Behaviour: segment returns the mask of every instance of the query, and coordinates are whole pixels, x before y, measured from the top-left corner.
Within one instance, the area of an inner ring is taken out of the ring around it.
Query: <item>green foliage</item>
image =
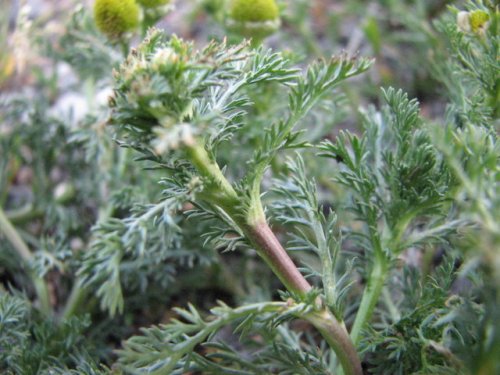
[[[346,207],[355,213],[356,218],[366,223],[366,232],[356,234],[360,240],[360,244],[367,251],[391,257],[412,245],[420,244],[427,239],[438,238],[453,230],[461,222],[449,221],[444,225],[440,225],[447,209],[448,193],[453,187],[453,180],[449,171],[433,145],[431,139],[418,114],[418,103],[414,100],[410,100],[400,91],[390,89],[383,93],[387,104],[382,113],[377,113],[373,108],[363,114],[366,131],[362,137],[346,132],[341,132],[335,143],[328,141],[321,144],[320,149],[323,156],[333,159],[343,166],[335,178],[337,182],[353,192],[352,203]],[[411,234],[412,229],[418,232],[418,243]],[[385,224],[382,230],[377,229],[381,222]],[[422,234],[429,231],[428,237]],[[418,230],[414,225],[418,222]]]
[[[93,79],[104,79],[109,78],[109,67],[119,62],[120,56],[118,52],[105,43],[105,39],[97,27],[92,17],[82,8],[76,9],[68,23],[66,33],[60,38],[61,50],[51,50],[55,58],[67,62],[80,76],[82,80]]]
[[[321,276],[325,301],[335,314],[340,318],[343,314],[343,302],[349,285],[348,272],[342,275],[336,269],[339,265],[339,257],[341,238],[340,231],[337,226],[337,218],[334,212],[330,210],[326,215],[323,208],[318,201],[318,195],[315,181],[308,178],[305,168],[304,161],[298,153],[295,160],[291,160],[287,165],[290,177],[277,185],[273,192],[280,197],[273,204],[272,208],[276,221],[290,228],[294,233],[288,247],[288,251],[312,251],[318,256],[322,270],[309,269],[311,276]],[[353,271],[348,267],[347,271]]]
[[[145,290],[154,279],[154,285],[161,285],[166,289],[174,279],[176,267],[174,265],[201,263],[211,263],[210,256],[189,248],[189,244],[180,237],[181,229],[177,224],[178,219],[171,216],[176,210],[180,208],[179,203],[184,201],[184,195],[180,194],[155,205],[134,208],[135,214],[122,220],[111,218],[99,223],[93,228],[94,237],[83,259],[78,273],[84,287],[96,290],[96,294],[101,300],[102,309],[108,309],[112,316],[117,312],[123,313],[124,304],[122,288],[123,283],[131,289]]]
[[[440,343],[454,327],[452,322],[444,324],[438,320],[450,310],[450,305],[454,302],[448,301],[448,291],[451,287],[454,278],[453,263],[446,263],[435,270],[435,274],[423,278],[416,269],[408,268],[403,269],[401,292],[405,296],[400,309],[401,317],[382,331],[373,330],[362,345],[364,351],[368,353],[368,360],[373,366],[372,372],[380,374],[388,372],[393,374],[416,373],[451,373],[455,371],[459,372],[456,368],[459,362],[447,348]],[[468,333],[456,330],[457,334],[464,336]],[[387,359],[392,360],[389,364]]]
[[[295,315],[302,315],[307,313],[310,308],[306,304],[289,305],[283,302],[270,302],[242,306],[234,309],[224,304],[210,310],[212,315],[205,320],[194,307],[190,305],[189,310],[175,309],[181,320],[174,320],[168,325],[150,328],[143,331],[144,336],[137,336],[130,339],[124,344],[124,349],[119,352],[121,364],[132,372],[163,373],[181,374],[190,369],[191,362],[197,362],[192,353],[196,345],[212,338],[216,332],[226,325],[231,324],[237,324],[234,329],[235,333],[245,336],[257,325],[263,325],[269,329],[278,324],[289,319]]]
[[[453,119],[459,126],[465,123],[470,123],[475,125],[490,126],[498,119],[500,104],[500,79],[498,75],[499,66],[498,56],[500,45],[498,30],[499,30],[498,11],[487,13],[476,5],[470,4],[471,11],[466,14],[479,14],[490,18],[491,22],[486,23],[483,32],[464,31],[458,27],[455,19],[448,15],[437,21],[437,28],[447,35],[446,46],[451,50],[453,58],[439,63],[434,64],[435,75],[439,81],[443,82],[451,100],[450,113]],[[436,59],[441,58],[438,53]]]
[[[93,348],[81,337],[81,332],[90,325],[90,320],[73,318],[64,322],[59,326],[49,321],[44,321],[38,315],[36,311],[32,311],[29,301],[20,295],[14,296],[2,292],[0,296],[0,346],[3,348],[0,355],[0,368],[3,373],[10,374],[49,373],[54,369],[62,369],[76,365],[84,367],[99,367],[93,360],[89,351]]]
[[[187,2],[166,22],[180,37],[152,27],[174,8],[169,1],[97,1],[93,12],[80,6],[60,24],[64,11],[49,28],[45,14],[32,18],[25,8],[13,26],[14,35],[2,43],[10,52],[0,62],[15,61],[17,73],[0,70],[0,282],[0,372],[8,374],[336,374],[495,374],[500,372],[500,293],[499,102],[498,51],[500,14],[490,1],[467,2],[461,9],[423,0],[343,3],[315,2],[233,1]],[[226,27],[254,40],[241,42],[234,34],[225,39]],[[339,50],[356,51],[376,59],[354,57]],[[258,44],[281,27],[269,42],[273,49]],[[145,39],[130,34],[138,28]]]
[[[246,43],[227,48],[225,44],[212,43],[200,52],[194,51],[192,45],[174,37],[167,41],[162,33],[157,30],[152,30],[146,39],[120,68],[115,94],[112,104],[114,109],[113,121],[121,126],[128,125],[127,130],[136,133],[136,139],[146,143],[151,137],[151,131],[156,132],[156,149],[159,154],[178,147],[190,135],[202,134],[209,137],[214,144],[230,139],[232,135],[241,125],[245,107],[249,105],[248,100],[244,94],[244,88],[248,85],[270,82],[279,82],[286,83],[293,79],[295,70],[287,68],[285,59],[268,51],[256,55],[245,50]]]

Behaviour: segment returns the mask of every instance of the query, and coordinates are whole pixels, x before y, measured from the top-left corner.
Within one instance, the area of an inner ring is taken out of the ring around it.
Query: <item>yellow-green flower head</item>
[[[94,16],[96,24],[100,31],[112,38],[116,38],[124,33],[135,29],[139,23],[139,8],[135,1],[136,0],[96,0],[94,6]]]
[[[258,38],[266,36],[272,33],[278,29],[280,25],[279,10],[275,0],[232,0],[232,1],[229,13],[228,25],[230,28],[246,37],[254,37]]]
[[[476,10],[471,12],[470,13],[469,20],[471,29],[474,33],[478,33],[481,34],[485,32],[489,24],[489,20],[490,18],[488,13],[482,10]]]
[[[279,19],[279,10],[277,5],[274,0],[233,0],[231,6],[231,19],[244,22],[259,22]]]
[[[478,35],[484,35],[490,23],[490,18],[489,14],[485,11],[481,10],[477,10],[469,12],[462,11],[457,14],[457,23],[458,27],[461,31],[470,33],[470,32],[474,33]]]
[[[163,5],[167,5],[170,1],[171,0],[137,0],[137,2],[141,5],[146,8],[153,8],[163,6]]]

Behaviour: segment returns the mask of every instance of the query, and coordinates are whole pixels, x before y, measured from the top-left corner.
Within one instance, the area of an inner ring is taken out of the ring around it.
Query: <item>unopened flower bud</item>
[[[152,67],[155,69],[167,69],[175,65],[179,60],[179,56],[172,48],[166,47],[165,48],[159,49],[154,55],[151,60]]]
[[[94,16],[96,24],[100,31],[111,38],[116,38],[123,34],[136,28],[139,23],[139,8],[134,0],[96,0],[94,6]]]
[[[175,124],[172,128],[157,127],[153,130],[157,138],[153,142],[154,149],[157,155],[162,155],[169,151],[175,150],[186,145],[190,145],[194,144],[195,130],[190,124],[184,123],[180,124]]]
[[[470,25],[472,32],[476,33],[481,35],[484,34],[489,25],[489,20],[490,18],[488,13],[482,10],[477,10],[470,12]]]
[[[75,237],[70,240],[70,247],[72,251],[77,252],[83,250],[85,246],[85,244],[81,238],[79,237]]]
[[[457,14],[457,25],[459,29],[463,32],[474,33],[479,35],[483,35],[488,27],[490,18],[488,13],[482,10],[476,10],[470,12],[462,11]]]
[[[277,30],[280,26],[279,10],[275,0],[232,0],[228,21],[228,27],[234,31],[244,36],[258,39],[269,35]]]

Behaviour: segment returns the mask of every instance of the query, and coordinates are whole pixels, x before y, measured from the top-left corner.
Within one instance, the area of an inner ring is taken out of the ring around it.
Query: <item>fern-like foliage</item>
[[[82,336],[82,331],[88,327],[90,323],[88,317],[80,318],[73,318],[58,325],[53,322],[43,320],[31,307],[28,300],[23,295],[10,295],[1,291],[0,296],[0,351],[0,370],[7,375],[22,374],[48,374],[52,371],[62,371],[66,368],[73,368],[80,365],[89,369],[101,367],[92,360],[91,348]]]
[[[94,237],[89,250],[84,256],[78,273],[81,278],[82,286],[89,288],[96,288],[96,295],[101,299],[101,307],[108,310],[113,316],[117,311],[122,313],[124,305],[122,286],[123,282],[130,287],[146,290],[149,275],[155,275],[155,284],[166,287],[173,278],[175,271],[175,267],[168,263],[169,259],[179,265],[184,264],[193,265],[194,261],[189,259],[201,255],[197,260],[210,263],[209,256],[204,259],[201,253],[191,252],[184,246],[189,246],[187,241],[182,241],[180,223],[181,217],[176,214],[182,209],[182,205],[189,197],[188,191],[169,186],[165,193],[170,197],[155,205],[136,206],[132,215],[122,219],[110,218],[94,226]]]
[[[123,349],[118,352],[120,357],[119,362],[126,370],[132,373],[165,374],[163,373],[181,374],[190,369],[192,363],[197,361],[194,353],[197,346],[206,340],[211,341],[219,330],[226,325],[235,325],[234,331],[245,337],[251,331],[255,325],[275,326],[295,316],[299,316],[308,312],[312,307],[306,304],[298,304],[282,302],[269,302],[241,306],[233,309],[222,303],[212,309],[209,317],[205,318],[191,305],[188,310],[180,309],[174,309],[181,320],[176,319],[166,325],[144,329],[142,336],[135,336],[124,343]]]
[[[140,45],[120,68],[115,93],[113,122],[121,125],[136,135],[135,140],[141,139],[147,142],[150,131],[156,127],[159,135],[156,145],[162,149],[175,148],[184,132],[188,130],[194,134],[202,133],[210,138],[210,144],[214,146],[223,140],[227,140],[241,126],[246,107],[251,104],[243,91],[245,86],[270,82],[279,82],[288,85],[296,76],[296,69],[289,68],[287,61],[278,54],[263,50],[248,52],[246,42],[233,46],[213,42],[201,51],[196,51],[192,45],[175,37],[168,39],[158,30],[152,30],[144,42]],[[189,127],[173,126],[190,123]]]
[[[449,297],[448,293],[456,276],[454,270],[454,264],[448,260],[437,269],[434,274],[423,278],[418,269],[406,267],[401,275],[400,285],[403,297],[401,301],[400,312],[401,316],[397,321],[380,331],[372,329],[367,337],[362,343],[363,351],[365,351],[373,373],[378,374],[383,374],[388,372],[392,374],[403,374],[408,372],[421,374],[438,372],[451,373],[453,367],[458,374],[463,370],[458,359],[454,357],[449,348],[446,336],[456,329],[453,325],[445,324],[439,320],[449,312],[455,298],[459,301],[458,297]],[[387,358],[393,360],[388,367]],[[460,334],[468,335],[465,331]]]
[[[366,132],[360,137],[348,132],[341,132],[335,143],[327,141],[320,145],[321,155],[335,160],[342,167],[334,180],[352,191],[352,204],[347,206],[358,218],[367,224],[367,232],[358,237],[364,248],[380,253],[387,251],[397,254],[407,247],[423,241],[435,239],[453,230],[462,222],[449,220],[444,225],[440,225],[446,214],[448,193],[453,183],[453,179],[449,170],[431,140],[429,133],[418,114],[418,103],[414,100],[409,100],[405,93],[390,88],[383,94],[388,105],[381,114],[372,110],[364,113]],[[378,222],[383,221],[386,227],[380,232]],[[414,228],[417,222],[420,229]],[[427,223],[421,222],[424,217]]]
[[[349,284],[347,272],[339,277],[339,256],[341,245],[341,235],[337,225],[337,218],[334,212],[330,210],[326,213],[318,200],[318,194],[315,180],[307,175],[304,161],[300,155],[296,154],[294,159],[290,159],[287,165],[290,177],[279,180],[273,190],[277,197],[271,207],[275,220],[293,231],[288,246],[288,251],[313,251],[319,259],[321,266],[320,270],[309,269],[311,276],[318,276],[322,279],[325,301],[338,317],[342,317],[342,306],[343,298]]]
[[[300,133],[293,131],[299,121],[303,119],[325,94],[347,79],[365,72],[371,65],[373,61],[366,59],[356,59],[345,56],[339,56],[327,61],[321,61],[309,67],[304,76],[296,82],[289,95],[289,113],[286,118],[271,126],[265,134],[261,147],[257,149],[250,165],[248,180],[255,189],[260,185],[264,172],[278,152],[282,150],[302,147],[307,144],[299,140]]]

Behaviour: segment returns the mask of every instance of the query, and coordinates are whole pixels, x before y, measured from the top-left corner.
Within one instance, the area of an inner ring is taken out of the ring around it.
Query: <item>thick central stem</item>
[[[217,163],[211,158],[203,147],[197,144],[193,144],[187,146],[187,153],[196,168],[208,181],[206,189],[212,203],[222,208],[233,220],[236,223],[258,252],[289,291],[303,296],[312,288],[299,271],[270,228],[264,218],[260,221],[255,222],[247,220],[246,215],[237,208],[239,201],[238,195],[222,173]]]
[[[295,265],[267,223],[260,202],[251,202],[258,207],[250,207],[246,213],[239,204],[240,200],[236,192],[224,176],[215,160],[209,156],[204,148],[194,142],[187,145],[187,155],[200,174],[207,179],[205,188],[204,197],[227,213],[254,247],[259,254],[289,291],[303,297],[312,289],[310,285]],[[361,364],[355,348],[343,324],[320,302],[319,310],[310,313],[303,317],[316,327],[336,354],[346,375],[362,375]]]
[[[266,262],[288,290],[303,296],[311,290],[311,286],[299,271],[270,228],[266,222],[264,222],[242,228],[247,237],[254,244],[260,255]]]
[[[252,243],[260,255],[266,262],[276,275],[282,282],[288,290],[304,297],[312,288],[311,286],[299,271],[266,222],[250,225],[246,225],[242,228],[245,235]],[[310,313],[303,317],[313,325],[321,334],[335,352],[342,366],[345,375],[362,375],[362,369],[358,355],[346,329],[326,307],[322,306],[320,310]]]

